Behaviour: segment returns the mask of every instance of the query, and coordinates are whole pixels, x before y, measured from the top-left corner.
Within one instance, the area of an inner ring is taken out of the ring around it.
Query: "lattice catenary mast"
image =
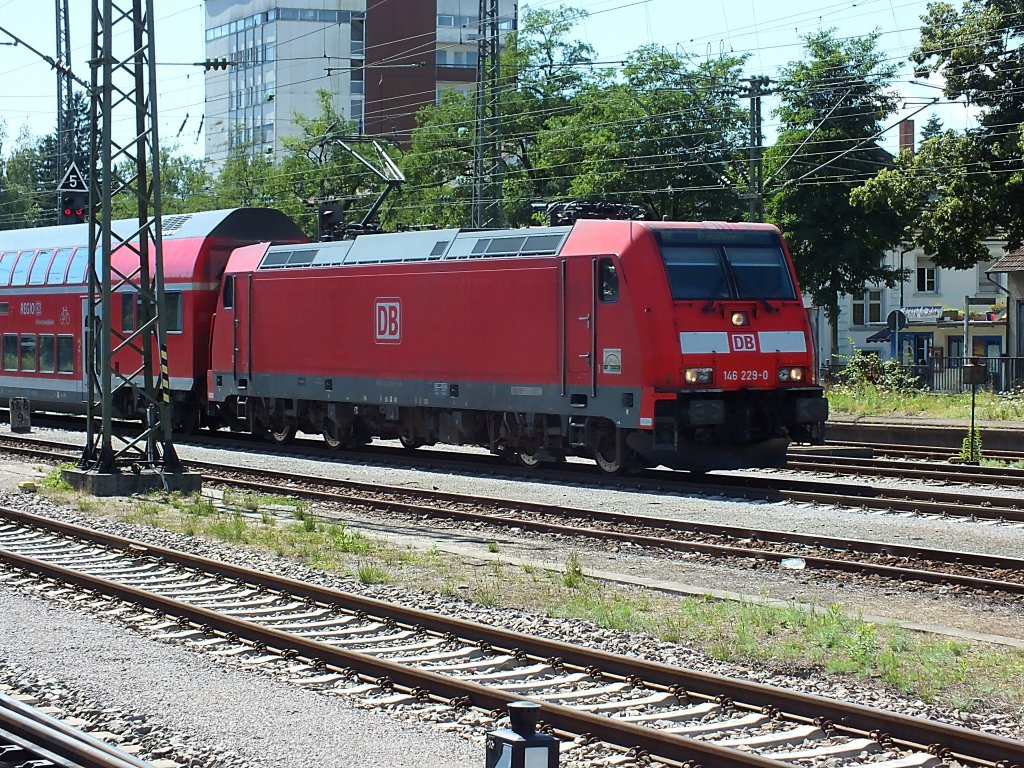
[[[171,438],[171,408],[167,375],[166,336],[161,223],[159,151],[154,46],[153,0],[96,0],[93,6],[93,35],[90,119],[92,124],[90,190],[91,205],[90,248],[95,255],[90,268],[86,349],[88,382],[87,403],[87,441],[80,465],[85,471],[117,476],[128,467],[138,476],[148,470],[161,477],[181,469]],[[135,296],[137,319],[131,332],[114,326],[112,295]],[[115,403],[143,415],[143,429],[127,429],[114,420]],[[115,194],[130,199],[133,215],[127,222],[113,222],[111,200]],[[125,138],[113,131],[118,123]],[[135,128],[125,130],[125,122]]]
[[[502,223],[501,201],[502,197],[502,170],[501,147],[502,123],[501,109],[499,0],[479,0],[479,27],[476,81],[474,164],[472,199],[472,224],[473,228],[500,227]]]

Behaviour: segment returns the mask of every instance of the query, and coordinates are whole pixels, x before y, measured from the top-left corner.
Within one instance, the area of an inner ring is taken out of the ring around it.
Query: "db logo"
[[[378,298],[375,302],[375,338],[378,344],[399,344],[401,339],[401,303],[399,298]]]
[[[731,334],[731,347],[734,352],[752,352],[756,351],[756,344],[754,334]]]

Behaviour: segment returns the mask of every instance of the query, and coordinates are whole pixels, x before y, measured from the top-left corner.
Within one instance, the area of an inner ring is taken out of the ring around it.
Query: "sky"
[[[973,126],[976,113],[961,104],[945,102],[934,78],[929,86],[914,85],[907,57],[919,40],[920,16],[926,12],[927,0],[788,0],[784,3],[750,0],[525,0],[520,7],[554,8],[563,4],[587,10],[590,16],[575,29],[575,37],[593,45],[600,61],[618,61],[641,45],[655,44],[696,57],[713,57],[722,53],[749,54],[745,75],[777,77],[783,66],[802,57],[802,37],[821,29],[835,28],[840,36],[855,36],[880,31],[878,49],[903,68],[895,87],[903,97],[902,107],[890,124],[914,112],[918,132],[933,111],[946,128],[960,130]],[[204,68],[193,64],[204,59],[204,5],[198,0],[154,0],[160,144],[164,147],[176,146],[179,153],[202,157],[201,123],[204,112]],[[53,131],[56,109],[56,77],[51,67],[21,45],[3,45],[12,39],[0,32],[0,71],[4,75],[0,98],[0,121],[6,126],[5,154],[22,129],[41,136]],[[0,26],[30,45],[51,56],[55,53],[54,4],[45,0],[0,0]],[[92,0],[70,0],[72,65],[75,74],[88,82]],[[770,99],[764,109],[766,133],[770,142],[773,132]],[[895,128],[884,136],[882,145],[894,152],[897,145]],[[466,0],[467,7],[477,8],[477,0]],[[938,96],[939,104],[925,106]]]

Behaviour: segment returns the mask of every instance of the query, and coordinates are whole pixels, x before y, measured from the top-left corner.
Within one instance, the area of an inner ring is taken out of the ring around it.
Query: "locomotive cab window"
[[[599,298],[602,303],[614,303],[618,301],[619,295],[619,282],[616,267],[612,259],[605,258],[600,260],[598,264],[598,276]]]
[[[669,281],[673,300],[692,300],[730,297],[730,288],[719,248],[699,245],[689,245],[681,247],[662,247],[662,253]]]
[[[756,299],[795,300],[796,292],[778,234],[769,230],[742,231],[732,230],[656,229],[654,235],[660,249],[674,300]]]
[[[726,255],[736,281],[738,299],[767,299],[790,300],[795,298],[795,291],[789,270],[786,264],[783,251],[780,247],[726,247]]]

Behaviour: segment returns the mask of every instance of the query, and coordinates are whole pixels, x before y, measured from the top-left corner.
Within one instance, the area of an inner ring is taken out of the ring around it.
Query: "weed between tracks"
[[[391,583],[408,588],[472,600],[481,605],[518,608],[561,618],[583,619],[612,630],[648,633],[663,640],[689,646],[716,659],[747,664],[758,663],[796,675],[809,675],[821,670],[850,679],[879,681],[905,694],[966,711],[988,708],[1018,711],[1024,724],[1024,651],[1006,649],[904,630],[894,625],[876,625],[847,614],[837,604],[817,610],[700,598],[677,598],[654,592],[611,586],[589,577],[579,553],[571,552],[565,562],[547,569],[498,561],[472,562],[433,549],[424,551],[398,547],[354,531],[341,524],[324,522],[311,515],[307,503],[285,497],[235,496],[228,493],[220,504],[207,497],[157,497],[125,503],[71,496],[57,490],[58,501],[72,501],[82,511],[201,537],[252,546],[315,568],[336,572],[367,584]],[[482,544],[481,552],[498,553],[496,541]]]

